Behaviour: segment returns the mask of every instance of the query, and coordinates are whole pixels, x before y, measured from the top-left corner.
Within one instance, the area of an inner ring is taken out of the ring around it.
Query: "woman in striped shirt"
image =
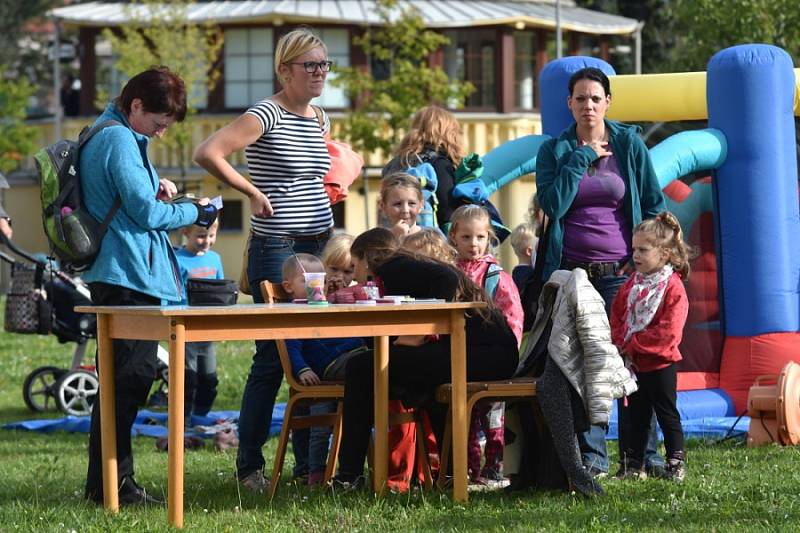
[[[330,235],[333,222],[329,199],[323,187],[323,178],[331,166],[325,140],[331,126],[326,113],[310,104],[312,99],[321,95],[331,65],[325,44],[307,28],[299,28],[284,35],[277,44],[274,58],[275,70],[282,87],[279,92],[257,103],[234,121],[213,134],[197,148],[193,158],[211,174],[250,198],[252,234],[248,254],[247,269],[251,292],[256,302],[263,302],[259,286],[264,279],[280,283],[282,263],[292,254],[301,252],[320,255]],[[237,475],[244,485],[255,490],[261,490],[267,485],[262,472],[265,463],[262,448],[267,438],[274,404],[283,374],[274,341],[256,341],[256,351],[243,396],[239,423],[240,441],[237,459]],[[226,156],[243,149],[246,154],[251,182],[226,161]]]

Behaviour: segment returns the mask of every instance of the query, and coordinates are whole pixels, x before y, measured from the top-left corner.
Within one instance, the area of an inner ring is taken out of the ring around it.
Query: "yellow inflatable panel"
[[[706,72],[692,72],[687,73],[652,74],[644,75],[619,75],[609,77],[611,84],[612,102],[608,112],[609,118],[624,121],[654,121],[700,120],[707,118],[706,91]]]
[[[701,120],[707,118],[706,90],[706,72],[691,72],[686,73],[651,74],[647,75],[619,75],[610,77],[612,97],[612,104],[608,112],[609,119],[625,121],[660,121]],[[795,69],[796,83],[794,102],[794,114],[800,117],[800,69]]]

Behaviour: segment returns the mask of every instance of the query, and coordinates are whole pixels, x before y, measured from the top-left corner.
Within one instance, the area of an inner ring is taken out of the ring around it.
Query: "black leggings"
[[[362,473],[374,418],[373,355],[371,351],[351,357],[346,368],[342,439],[339,455],[339,476],[347,482]],[[390,385],[423,392],[433,392],[437,386],[451,381],[450,345],[449,336],[440,341],[416,347],[390,345],[389,372]],[[491,354],[484,349],[467,349],[467,379],[471,381],[505,379],[511,376],[516,369],[519,357],[514,349],[505,350],[499,345]],[[432,424],[436,433],[441,434],[442,418],[438,412],[433,414]]]
[[[667,367],[656,371],[637,373],[638,385],[638,391],[628,397],[628,412],[631,424],[630,449],[627,456],[638,464],[643,464],[644,453],[648,438],[648,431],[654,410],[663,433],[666,452],[668,458],[681,458],[684,450],[684,440],[680,417],[676,404],[677,394],[677,373],[675,363]]]

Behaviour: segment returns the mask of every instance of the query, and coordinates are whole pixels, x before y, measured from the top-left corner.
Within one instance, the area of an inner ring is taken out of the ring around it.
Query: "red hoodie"
[[[519,294],[511,276],[503,270],[499,275],[499,280],[494,298],[494,304],[503,314],[509,327],[516,337],[518,344],[521,342],[524,316]],[[458,260],[456,264],[473,282],[482,287],[490,264],[497,264],[497,260],[490,254],[488,254],[476,260]]]

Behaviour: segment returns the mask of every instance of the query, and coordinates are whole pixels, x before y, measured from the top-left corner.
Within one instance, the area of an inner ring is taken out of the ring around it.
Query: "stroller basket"
[[[44,268],[40,265],[30,266],[16,262],[12,265],[11,280],[6,301],[4,328],[6,332],[29,334],[49,334],[52,324],[52,306],[43,288],[43,278]]]

